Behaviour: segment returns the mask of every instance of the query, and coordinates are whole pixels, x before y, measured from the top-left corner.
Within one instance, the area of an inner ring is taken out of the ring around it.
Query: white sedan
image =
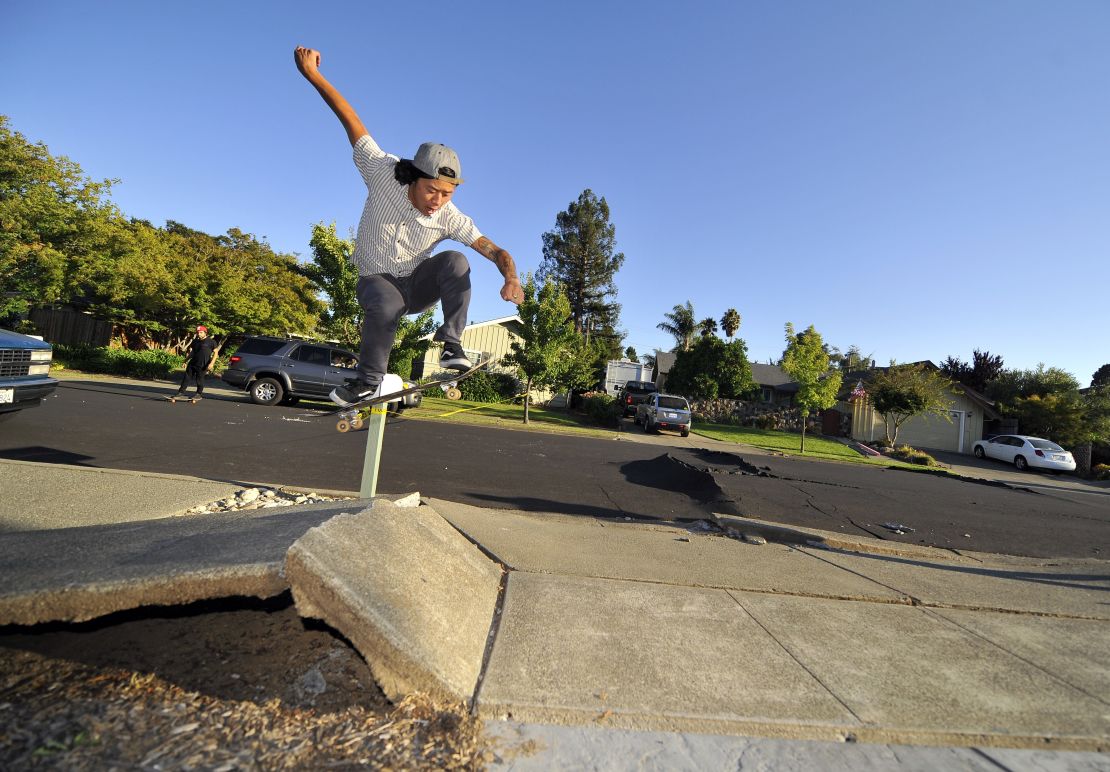
[[[1014,464],[1017,469],[1023,471],[1030,467],[1039,468],[1059,472],[1076,470],[1076,464],[1072,454],[1054,442],[1041,438],[1019,435],[1000,435],[987,440],[976,441],[973,446],[973,453],[976,458],[991,458]]]

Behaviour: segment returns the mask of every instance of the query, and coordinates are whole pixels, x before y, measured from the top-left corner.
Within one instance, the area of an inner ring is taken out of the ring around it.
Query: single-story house
[[[502,358],[511,352],[511,343],[522,340],[521,334],[523,322],[519,315],[512,315],[482,322],[472,323],[464,328],[461,338],[461,344],[468,357],[475,365],[492,360],[488,370],[492,372],[504,372],[516,375],[515,369],[501,365]],[[443,346],[437,342],[432,342],[421,361],[414,362],[413,376],[417,378],[429,377],[443,370],[439,365],[439,359]],[[552,393],[542,390],[533,390],[533,402],[545,402],[551,398]],[[423,340],[432,340],[432,334],[428,334]]]
[[[789,406],[793,404],[794,396],[798,390],[798,384],[777,366],[768,364],[751,363],[752,379],[760,389],[760,401],[767,404]]]
[[[957,385],[949,394],[951,405],[945,417],[932,414],[915,416],[906,421],[899,430],[897,443],[923,449],[931,449],[970,454],[974,442],[984,437],[984,423],[999,418],[993,402],[975,390],[963,385]],[[838,408],[851,414],[851,437],[859,441],[867,442],[885,438],[884,419],[874,410],[866,396],[867,380],[870,374],[887,368],[876,368],[875,370],[850,372],[845,374]],[[935,370],[936,366],[930,361],[917,363]]]
[[[763,403],[778,405],[791,405],[798,388],[797,384],[777,366],[752,363],[751,368],[754,382],[761,388],[760,399]],[[655,385],[661,391],[665,391],[667,377],[676,360],[676,353],[655,350]]]

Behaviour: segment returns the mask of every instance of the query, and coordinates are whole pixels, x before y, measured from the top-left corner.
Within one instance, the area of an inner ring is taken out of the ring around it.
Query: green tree
[[[362,310],[357,300],[356,289],[359,276],[358,269],[350,261],[355,246],[352,240],[338,238],[334,222],[328,225],[320,223],[313,226],[310,242],[313,255],[312,263],[299,265],[299,272],[311,281],[327,297],[327,309],[321,314],[320,329],[324,334],[351,348],[359,346]]]
[[[948,412],[952,403],[949,395],[953,382],[938,371],[916,363],[916,365],[893,365],[884,371],[875,372],[866,384],[867,396],[876,412],[883,416],[886,441],[893,446],[896,442],[900,428],[906,421],[917,415],[934,414],[951,421]]]
[[[31,142],[10,127],[8,117],[0,115],[0,284],[6,293],[0,297],[0,319],[26,314],[33,303],[67,302],[71,299],[74,269],[83,261],[96,259],[103,253],[110,236],[108,230],[120,214],[109,200],[112,180],[94,181],[86,176],[79,165],[63,156],[52,156],[45,144]]]
[[[735,334],[739,329],[741,325],[741,316],[735,308],[728,308],[721,318],[721,328],[729,339],[731,340]]]
[[[626,359],[627,359],[631,362],[640,362],[635,348],[629,345],[625,350],[624,354]]]
[[[412,375],[413,362],[423,357],[431,343],[426,337],[436,329],[433,310],[429,309],[417,315],[403,317],[399,322],[393,346],[390,352],[388,364],[388,371],[409,379]],[[358,351],[358,342],[353,347]]]
[[[527,274],[523,287],[524,298],[517,311],[523,323],[520,341],[512,341],[511,352],[503,358],[502,363],[516,368],[525,384],[525,393],[529,395],[533,388],[554,385],[559,381],[567,362],[583,343],[574,329],[569,298],[553,280],[545,281],[538,289],[534,277]],[[529,399],[525,399],[523,422],[529,423]]]
[[[1092,376],[1090,387],[1096,387],[1110,385],[1110,362],[1099,367]]]
[[[552,279],[563,290],[570,304],[573,330],[582,336],[588,328],[596,335],[615,335],[619,324],[620,305],[615,301],[617,290],[614,278],[624,261],[624,255],[615,251],[615,226],[609,221],[610,209],[604,197],[599,198],[587,188],[566,210],[557,214],[555,228],[543,234],[543,260],[536,274],[536,281],[542,284]]]
[[[864,357],[859,346],[853,343],[844,354],[836,346],[832,347],[829,351],[830,361],[836,368],[846,372],[861,370],[870,370],[874,364],[872,357]]]
[[[792,322],[785,325],[787,345],[783,358],[782,369],[800,386],[794,400],[800,411],[802,428],[800,450],[803,455],[807,417],[813,410],[825,410],[835,404],[842,380],[842,372],[830,369],[829,356],[821,336],[811,324],[802,334],[796,334]]]
[[[941,372],[946,376],[967,386],[981,393],[985,392],[989,383],[997,379],[1004,369],[1002,357],[985,352],[976,349],[973,353],[972,363],[968,364],[957,357],[948,356],[940,367]]]
[[[739,339],[727,343],[716,336],[698,338],[688,350],[678,352],[668,376],[667,385],[668,390],[696,399],[735,398],[746,396],[754,388],[745,342]]]
[[[688,301],[683,305],[675,305],[672,311],[664,314],[665,321],[657,324],[657,328],[673,336],[677,342],[674,351],[688,351],[693,341],[694,334],[697,328],[692,303]]]
[[[716,319],[712,317],[706,317],[697,324],[701,337],[711,336],[716,334],[718,327]]]

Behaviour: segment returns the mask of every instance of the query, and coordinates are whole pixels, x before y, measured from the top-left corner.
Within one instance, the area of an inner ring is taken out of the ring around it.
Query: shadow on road
[[[892,564],[898,564],[920,569],[929,569],[962,575],[988,577],[1092,591],[1110,592],[1110,573],[1069,573],[1047,574],[1042,571],[1037,572],[1024,570],[995,568],[984,568],[896,556],[857,552],[842,554],[850,554],[854,557]]]
[[[73,465],[78,466],[95,467],[95,464],[86,463],[94,458],[88,455],[80,454],[44,446],[25,446],[0,450],[0,457],[10,460]]]

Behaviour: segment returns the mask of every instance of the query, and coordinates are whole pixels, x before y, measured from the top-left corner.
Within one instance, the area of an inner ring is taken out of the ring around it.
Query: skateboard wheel
[[[462,397],[461,390],[455,387],[450,387],[446,389],[445,395],[447,399],[452,400],[458,400]]]
[[[337,422],[336,427],[337,431],[344,433],[348,432],[351,427],[350,421],[343,419]]]
[[[356,416],[349,420],[349,425],[351,429],[356,430],[362,428],[364,422],[361,416]]]

